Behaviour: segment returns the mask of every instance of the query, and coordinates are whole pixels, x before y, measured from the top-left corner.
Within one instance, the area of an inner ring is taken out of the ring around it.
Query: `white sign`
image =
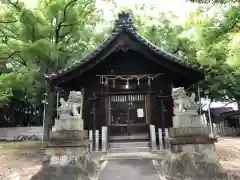
[[[137,117],[141,118],[144,117],[144,110],[142,109],[137,109]]]

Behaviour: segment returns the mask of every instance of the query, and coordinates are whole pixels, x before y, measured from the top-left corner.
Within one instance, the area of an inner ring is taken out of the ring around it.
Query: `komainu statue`
[[[80,113],[79,112],[82,107],[81,106],[82,102],[83,98],[82,100],[82,96],[81,92],[75,91],[70,91],[69,98],[68,97],[68,102],[71,107],[71,112],[73,116],[77,116],[80,117]]]
[[[178,88],[173,88],[172,91],[172,97],[174,101],[174,105],[176,109],[176,111],[180,112],[184,112],[188,110],[189,109],[198,109],[197,104],[195,100],[196,96],[195,93],[192,93],[190,97],[187,96],[183,86]]]
[[[60,104],[61,104],[57,111],[58,111],[59,117],[60,119],[69,117],[70,116],[77,117],[81,118],[81,113],[80,115],[79,110],[81,110],[82,100],[83,100],[81,92],[74,91],[70,91],[69,96],[67,101],[66,101],[62,98],[60,98]]]

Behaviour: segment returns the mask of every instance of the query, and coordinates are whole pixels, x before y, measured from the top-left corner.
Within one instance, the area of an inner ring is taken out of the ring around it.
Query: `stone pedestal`
[[[92,161],[91,156],[89,152],[89,142],[87,134],[87,131],[82,130],[72,130],[74,126],[72,125],[77,122],[73,121],[67,121],[68,125],[64,126],[56,126],[56,131],[50,133],[50,139],[46,147],[45,153],[45,157],[43,163],[43,167],[55,168],[60,169],[59,174],[64,173],[65,169],[78,169],[86,174],[91,175],[95,173],[96,168],[96,164]],[[58,120],[59,122],[64,124],[64,122]],[[75,129],[80,129],[79,127],[75,127]]]
[[[51,132],[50,135],[50,139],[46,148],[45,154],[46,156],[45,163],[47,163],[50,165],[59,165],[63,166],[63,165],[79,163],[83,158],[84,160],[84,156],[88,155],[88,146],[89,142],[88,141],[87,134],[88,133],[83,130],[62,130],[58,131],[58,130],[55,132]]]
[[[216,139],[209,137],[209,130],[207,126],[201,121],[201,116],[197,112],[197,104],[190,98],[186,96],[185,91],[181,88],[177,88],[178,91],[181,91],[179,97],[175,91],[173,97],[175,107],[176,106],[173,119],[173,128],[169,129],[170,142],[171,146],[173,152],[185,152],[192,153],[197,152],[201,153],[205,155],[212,160],[217,161],[218,157],[215,151],[215,147],[214,143]]]
[[[72,131],[76,130],[79,131],[83,129],[83,119],[76,118],[72,116],[73,117],[71,117],[64,119],[55,120],[55,127],[56,131],[65,130],[74,130]]]
[[[175,116],[173,116],[173,127],[205,127],[205,123],[204,125],[201,119],[201,116],[197,114],[196,109],[195,111],[191,110],[184,112],[175,112]]]
[[[64,100],[61,100],[62,107],[58,110],[60,118],[55,120],[55,131],[50,133],[50,138],[46,146],[45,157],[43,163],[43,168],[47,169],[51,168],[55,168],[58,173],[58,177],[68,177],[67,179],[71,177],[71,175],[67,176],[66,174],[67,172],[71,174],[72,170],[84,173],[77,174],[73,180],[84,179],[89,179],[89,177],[86,177],[86,173],[90,175],[94,173],[96,169],[96,165],[91,159],[89,152],[89,142],[88,135],[87,131],[83,131],[83,121],[80,115],[77,113],[78,101],[73,99],[74,92],[69,94],[69,99],[66,103]],[[52,172],[48,177],[50,177],[57,172]]]
[[[214,161],[218,161],[218,157],[215,151],[215,147],[214,143],[216,139],[210,137],[209,135],[209,131],[207,127],[179,127],[177,128],[170,128],[170,141],[173,153],[174,152],[186,152],[191,153],[196,152],[205,154],[206,156]]]

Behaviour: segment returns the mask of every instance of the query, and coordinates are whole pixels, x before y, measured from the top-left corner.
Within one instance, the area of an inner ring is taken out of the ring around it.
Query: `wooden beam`
[[[119,91],[121,92],[96,92],[97,95],[100,96],[115,95],[121,95],[136,94],[147,94],[145,93],[152,94],[158,94],[158,92],[153,92],[139,91],[121,91],[123,92]]]

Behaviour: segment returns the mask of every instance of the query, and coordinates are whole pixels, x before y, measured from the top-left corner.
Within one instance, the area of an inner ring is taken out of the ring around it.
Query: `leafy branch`
[[[63,12],[63,17],[62,21],[59,22],[56,28],[55,33],[55,43],[57,44],[59,43],[60,35],[60,31],[63,26],[64,22],[65,23],[67,19],[67,10],[70,5],[76,2],[77,2],[77,0],[73,0],[71,1],[65,5]]]
[[[17,20],[11,20],[7,21],[0,21],[0,23],[7,24],[11,23],[15,23],[19,21]]]

